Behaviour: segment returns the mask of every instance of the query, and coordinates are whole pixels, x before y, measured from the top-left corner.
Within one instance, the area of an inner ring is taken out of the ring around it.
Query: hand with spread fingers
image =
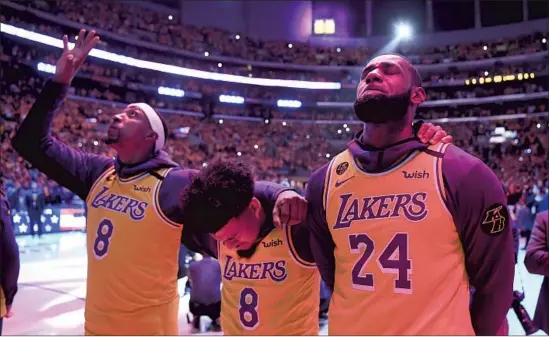
[[[273,212],[273,222],[278,228],[282,228],[285,226],[292,226],[300,223],[305,220],[307,213],[307,200],[296,192],[294,191],[283,191],[278,197],[275,204]]]
[[[421,125],[417,135],[421,142],[426,143],[432,144],[436,144],[440,142],[445,143],[453,143],[453,137],[446,132],[442,127],[433,125],[434,124],[426,122]]]
[[[99,36],[96,36],[94,30],[90,31],[87,35],[85,30],[81,29],[73,49],[69,49],[68,39],[67,35],[63,35],[63,52],[59,60],[57,61],[55,74],[53,78],[54,81],[62,84],[69,85],[77,72],[84,62],[89,53],[100,40]]]

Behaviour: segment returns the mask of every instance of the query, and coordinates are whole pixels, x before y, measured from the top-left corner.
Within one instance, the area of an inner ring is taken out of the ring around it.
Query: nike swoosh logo
[[[356,176],[352,176],[342,181],[336,181],[335,186],[336,188],[339,187],[351,179],[355,177]]]

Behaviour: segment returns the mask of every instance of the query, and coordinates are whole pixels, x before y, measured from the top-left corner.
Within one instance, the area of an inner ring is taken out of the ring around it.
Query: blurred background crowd
[[[115,155],[103,142],[107,123],[126,103],[143,101],[158,109],[168,121],[171,135],[166,150],[181,166],[199,169],[215,159],[236,158],[252,166],[257,178],[283,182],[303,191],[309,174],[340,151],[360,127],[351,112],[361,67],[376,52],[366,47],[319,47],[293,41],[264,41],[217,28],[207,28],[181,24],[178,17],[141,8],[130,2],[56,0],[3,3],[0,18],[2,23],[58,38],[67,33],[73,40],[81,24],[99,28],[102,41],[97,48],[126,56],[199,70],[257,78],[269,78],[341,83],[341,90],[317,90],[259,86],[184,77],[92,58],[83,66],[54,121],[53,130],[56,137],[80,150],[111,156]],[[530,215],[547,208],[547,128],[547,32],[535,32],[493,40],[425,47],[409,44],[398,46],[396,52],[403,54],[420,67],[428,100],[418,111],[417,118],[438,124],[454,137],[456,145],[479,157],[495,171],[509,195],[509,203],[530,210]],[[0,57],[2,69],[0,104],[0,161],[3,182],[13,207],[23,209],[29,205],[25,198],[30,192],[43,194],[44,203],[78,205],[82,201],[34,169],[13,151],[10,139],[32,105],[45,80],[51,75],[43,65],[54,65],[60,49],[4,33]],[[220,94],[245,97],[245,104],[234,104],[219,102]],[[184,97],[159,95],[158,86],[184,90]],[[277,98],[300,101],[298,108],[281,108],[276,105]],[[219,62],[219,56],[232,58],[233,62]],[[269,63],[258,66],[256,61]]]

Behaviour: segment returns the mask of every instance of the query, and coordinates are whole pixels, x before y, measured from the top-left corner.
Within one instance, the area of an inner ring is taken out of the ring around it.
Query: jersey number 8
[[[113,234],[114,228],[112,222],[108,219],[103,219],[100,223],[97,229],[95,241],[93,246],[94,252],[96,259],[101,260],[107,255],[111,239]]]
[[[258,326],[259,322],[259,318],[257,310],[258,306],[258,302],[259,298],[257,292],[252,288],[246,287],[241,290],[239,305],[239,318],[242,325],[246,330],[253,330]]]
[[[409,254],[408,249],[409,245],[407,233],[396,233],[389,242],[383,249],[377,260],[377,264],[383,273],[388,273],[397,274],[394,283],[394,293],[412,294],[412,283],[409,277],[412,267],[412,261],[407,258]],[[362,290],[375,291],[374,280],[374,275],[370,273],[361,275],[363,269],[367,264],[373,255],[376,247],[374,241],[365,233],[349,235],[349,244],[351,252],[357,254],[361,253],[361,247],[364,247],[364,251],[353,267],[352,272],[352,282],[353,288]],[[397,253],[399,257],[395,257]]]

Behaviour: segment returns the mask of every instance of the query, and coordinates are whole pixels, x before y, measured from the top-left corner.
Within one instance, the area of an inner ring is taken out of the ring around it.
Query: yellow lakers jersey
[[[178,306],[179,298],[177,288],[178,257],[182,227],[170,221],[160,210],[158,198],[161,181],[147,172],[128,179],[119,178],[113,169],[108,169],[94,184],[87,199],[87,243],[88,261],[87,292],[85,310],[85,326],[86,334],[101,335],[171,335],[178,334]],[[170,169],[164,169],[156,172],[165,177]]]
[[[7,314],[6,301],[3,289],[2,288],[0,284],[0,318],[4,317]]]
[[[469,312],[469,284],[465,268],[463,248],[451,215],[444,204],[445,192],[441,173],[442,156],[449,144],[442,144],[429,147],[436,153],[415,152],[401,163],[387,172],[372,174],[364,172],[348,150],[341,153],[332,160],[327,171],[324,193],[324,204],[327,222],[335,244],[335,285],[330,305],[328,329],[330,335],[430,335],[435,334],[474,335]]]
[[[274,229],[260,242],[254,255],[250,258],[240,258],[235,250],[230,250],[220,243],[218,247],[218,255],[221,266],[222,275],[221,327],[225,335],[318,335],[319,325],[318,321],[320,286],[320,275],[315,265],[304,261],[296,254],[292,243],[291,230],[288,228],[284,230]]]

